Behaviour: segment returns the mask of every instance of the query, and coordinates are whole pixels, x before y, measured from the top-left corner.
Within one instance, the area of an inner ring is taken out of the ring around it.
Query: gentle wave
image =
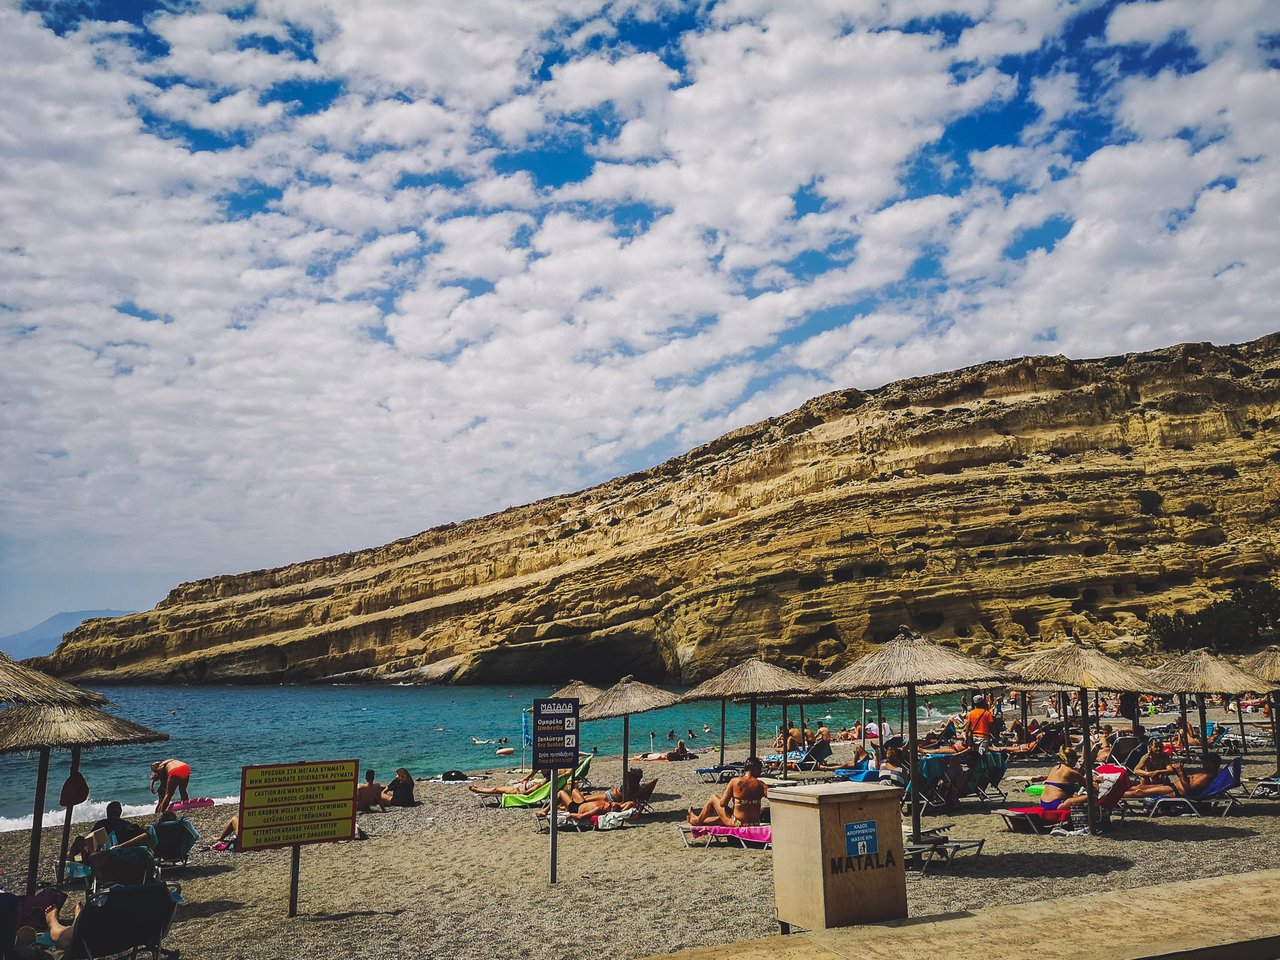
[[[72,823],[95,822],[105,817],[108,801],[90,800],[74,808]],[[33,820],[31,814],[24,817],[0,817],[0,832],[7,832],[19,830],[30,831]],[[137,818],[141,819],[153,817],[155,809],[154,803],[145,805],[123,805],[123,815],[126,819]],[[43,827],[61,824],[65,818],[65,808],[55,808],[44,812]],[[215,797],[215,804],[238,804],[239,796]]]

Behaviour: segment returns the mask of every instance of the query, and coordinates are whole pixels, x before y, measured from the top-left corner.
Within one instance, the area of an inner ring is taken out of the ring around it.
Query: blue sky
[[[150,606],[179,581],[273,565],[379,543],[639,469],[821,393],[1033,352],[1097,357],[1189,340],[1242,341],[1275,330],[1280,238],[1280,5],[1263,1],[1101,3],[1048,0],[664,3],[276,3],[37,3],[0,5],[0,271],[0,440],[0,635],[64,609]]]

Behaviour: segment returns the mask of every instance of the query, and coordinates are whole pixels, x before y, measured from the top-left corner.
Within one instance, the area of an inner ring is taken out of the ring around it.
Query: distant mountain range
[[[87,610],[85,611],[63,612],[54,615],[37,625],[26,630],[0,637],[0,650],[15,660],[47,655],[55,649],[65,633],[73,630],[88,619],[122,616],[136,611],[114,610]]]

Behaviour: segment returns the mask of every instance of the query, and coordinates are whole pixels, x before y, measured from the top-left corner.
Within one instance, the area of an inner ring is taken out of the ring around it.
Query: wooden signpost
[[[359,760],[342,760],[250,766],[242,767],[237,852],[292,847],[289,916],[296,916],[298,893],[301,845],[354,839]]]

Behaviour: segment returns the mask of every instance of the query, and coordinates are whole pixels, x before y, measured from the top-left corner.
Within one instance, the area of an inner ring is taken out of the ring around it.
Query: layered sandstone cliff
[[[589,489],[430,531],[375,549],[180,585],[152,611],[82,625],[43,664],[61,676],[105,682],[268,682],[326,680],[495,682],[638,676],[695,681],[752,654],[814,672],[840,664],[891,637],[901,623],[988,657],[1024,650],[1028,638],[1084,634],[1102,640],[1140,636],[1150,613],[1199,607],[1240,581],[1272,576],[1280,558],[1280,334],[1240,346],[1187,345],[1095,361],[1038,356],[819,397],[792,412],[736,431],[657,467]]]

